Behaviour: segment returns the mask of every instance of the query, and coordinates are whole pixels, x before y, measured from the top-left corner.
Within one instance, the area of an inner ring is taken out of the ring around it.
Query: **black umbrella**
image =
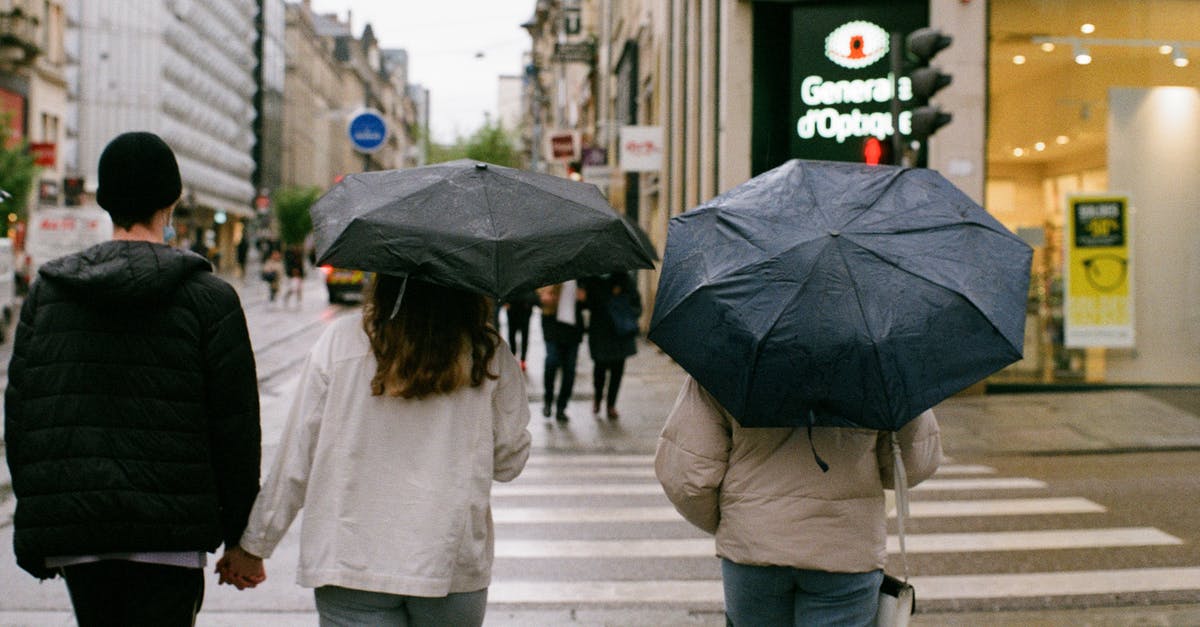
[[[631,228],[644,248],[651,253],[655,262],[660,260],[659,256],[653,242],[648,234],[637,221],[626,214],[622,214],[621,217]]]
[[[667,352],[745,426],[847,426],[895,431],[926,409],[1021,357],[1031,249],[934,170],[794,160],[743,184],[697,208],[671,219],[649,338]]]
[[[414,168],[349,174],[311,207],[318,263],[416,278],[491,295],[502,300],[520,292],[569,279],[639,268],[653,268],[652,251],[646,250],[631,227],[614,211],[595,186],[559,177],[466,160]]]

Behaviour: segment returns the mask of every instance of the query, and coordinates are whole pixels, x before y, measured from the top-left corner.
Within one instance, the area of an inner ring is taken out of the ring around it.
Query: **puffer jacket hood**
[[[64,256],[48,262],[39,269],[39,276],[92,303],[145,303],[166,301],[180,284],[193,274],[200,272],[212,272],[208,261],[194,253],[151,242],[119,240],[106,242],[93,246],[77,254]]]

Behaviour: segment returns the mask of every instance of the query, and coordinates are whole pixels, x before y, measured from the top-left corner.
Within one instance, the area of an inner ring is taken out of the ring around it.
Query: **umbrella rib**
[[[887,258],[882,256],[875,251],[847,238],[843,238],[844,240],[870,255],[906,274],[925,283],[933,284],[940,288],[951,292],[959,296],[983,318],[996,329],[996,325],[992,318],[971,299],[957,290],[947,285],[911,271]],[[1020,353],[1023,347],[1013,346]],[[858,293],[857,284],[855,284],[856,295]]]
[[[862,293],[843,251],[838,247],[838,254],[846,270],[846,275],[855,293],[855,300],[858,306],[863,325],[867,330],[868,339],[870,342],[872,351],[875,355],[876,363],[882,363],[878,344],[875,339],[875,330],[870,328],[869,319],[863,307]],[[888,407],[892,406],[892,398],[890,398],[888,388],[883,380],[883,372],[882,367],[879,372],[880,382],[880,389],[885,397]]]
[[[864,210],[860,212],[849,221],[842,226],[843,229],[849,227],[860,218],[869,214],[874,207],[879,203],[881,199],[888,195],[888,192],[895,186],[902,176],[912,171],[912,170],[905,168],[895,174],[888,182],[886,186]]]

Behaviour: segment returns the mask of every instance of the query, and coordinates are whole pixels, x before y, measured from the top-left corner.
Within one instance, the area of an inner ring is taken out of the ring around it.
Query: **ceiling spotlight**
[[[1172,63],[1177,67],[1186,67],[1189,63],[1189,59],[1183,51],[1184,50],[1176,48],[1172,55]]]
[[[1040,44],[1040,49],[1045,52],[1053,52],[1055,49],[1055,43],[1046,41]]]
[[[1080,30],[1083,34],[1090,34],[1094,33],[1095,29],[1095,25],[1090,23],[1085,23],[1081,25]]]
[[[1069,138],[1064,135],[1058,135],[1055,140],[1056,144],[1060,145],[1064,145],[1069,142]]]
[[[1034,148],[1035,150],[1040,152],[1045,150],[1046,146],[1047,145],[1043,142],[1039,141],[1034,144]]]
[[[1022,65],[1026,63],[1026,56],[1017,54],[1012,58],[1012,62],[1017,65]]]
[[[1026,151],[1022,148],[1018,147],[1013,149],[1012,154],[1016,157],[1020,157],[1024,156],[1025,152]]]
[[[1092,58],[1087,49],[1081,45],[1074,45],[1073,53],[1074,59],[1077,64],[1084,65],[1091,64]]]
[[[1165,55],[1171,54],[1175,48],[1171,45],[1167,44],[1163,44],[1158,47],[1159,53]]]

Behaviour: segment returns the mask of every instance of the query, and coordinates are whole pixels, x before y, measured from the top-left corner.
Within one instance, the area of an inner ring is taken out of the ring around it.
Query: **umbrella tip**
[[[475,165],[475,169],[480,170],[486,170],[488,166],[487,165],[486,163],[476,163]]]

